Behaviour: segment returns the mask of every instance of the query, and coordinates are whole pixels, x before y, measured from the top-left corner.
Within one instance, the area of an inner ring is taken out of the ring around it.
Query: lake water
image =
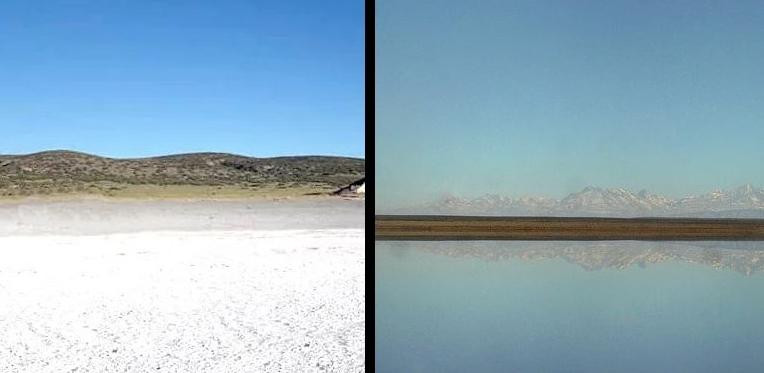
[[[751,372],[764,370],[764,271],[764,243],[516,242],[377,242],[375,248],[375,348],[376,370],[382,372]]]

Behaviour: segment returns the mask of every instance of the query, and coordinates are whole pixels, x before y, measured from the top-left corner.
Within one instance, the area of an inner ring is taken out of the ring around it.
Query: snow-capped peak
[[[664,196],[653,194],[644,189],[634,193],[624,188],[604,188],[593,186],[588,186],[559,200],[551,198],[529,196],[514,198],[493,194],[488,194],[478,198],[468,199],[448,195],[422,209],[442,213],[488,215],[528,215],[551,216],[555,215],[648,216],[664,216],[735,210],[761,210],[764,217],[764,190],[747,184],[729,191],[715,190],[706,194],[673,200]]]

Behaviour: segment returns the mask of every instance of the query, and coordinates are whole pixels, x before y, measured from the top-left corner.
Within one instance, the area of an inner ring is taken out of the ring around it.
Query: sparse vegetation
[[[0,155],[0,196],[11,197],[42,195],[92,194],[116,197],[240,197],[274,195],[280,196],[301,195],[329,192],[365,176],[365,160],[340,157],[308,156],[265,158],[255,158],[223,153],[199,153],[135,159],[115,159],[68,151],[49,151],[27,155]]]

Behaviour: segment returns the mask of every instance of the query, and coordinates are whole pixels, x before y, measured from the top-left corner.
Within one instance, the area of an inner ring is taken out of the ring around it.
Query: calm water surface
[[[377,372],[754,372],[764,370],[764,271],[764,243],[568,243],[562,242],[486,243],[377,242],[375,249],[375,351]]]

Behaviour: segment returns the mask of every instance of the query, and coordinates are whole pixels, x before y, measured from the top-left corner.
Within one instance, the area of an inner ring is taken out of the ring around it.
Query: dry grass
[[[136,185],[124,184],[112,186],[108,189],[95,189],[83,192],[75,192],[40,194],[0,196],[0,201],[14,202],[32,198],[39,200],[59,201],[80,198],[97,197],[111,199],[251,199],[266,199],[293,198],[313,196],[328,196],[331,189],[312,187],[279,188],[274,186],[267,186],[259,188],[243,188],[235,186],[205,186],[183,185]]]
[[[471,217],[449,216],[377,216],[375,220],[375,239],[380,240],[585,240],[764,240],[764,219],[702,219],[680,218],[604,218],[564,217]]]

